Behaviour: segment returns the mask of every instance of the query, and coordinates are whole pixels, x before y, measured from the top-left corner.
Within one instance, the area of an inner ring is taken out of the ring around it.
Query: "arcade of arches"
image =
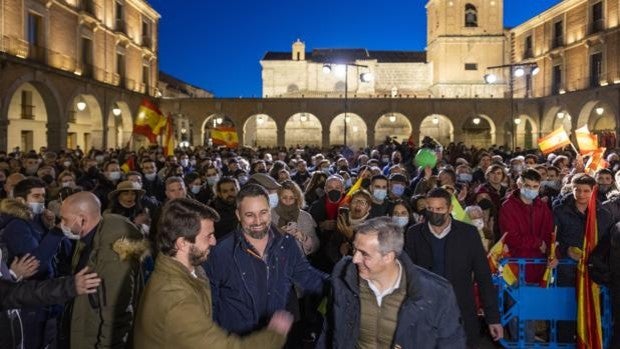
[[[245,98],[235,99],[163,99],[159,101],[162,112],[184,118],[189,126],[191,145],[210,144],[210,130],[227,125],[237,131],[240,144],[251,146],[277,146],[312,145],[325,147],[343,144],[346,136],[347,145],[355,148],[375,145],[390,137],[400,142],[412,139],[416,144],[427,135],[441,143],[458,142],[484,147],[494,144],[528,148],[535,147],[537,138],[561,126],[570,131],[586,125],[601,138],[606,146],[615,147],[615,136],[619,126],[620,87],[614,85],[596,89],[537,99],[519,99],[515,101],[516,119],[510,118],[510,103],[505,99],[354,98],[349,100],[349,107],[345,116],[342,100],[334,98],[258,99]],[[131,137],[132,127],[143,95],[99,84],[89,83],[78,77],[5,69],[0,80],[0,150],[11,150],[16,147],[26,150],[47,146],[53,149],[79,146],[83,149],[124,146]],[[144,144],[145,140],[134,139],[134,148]]]

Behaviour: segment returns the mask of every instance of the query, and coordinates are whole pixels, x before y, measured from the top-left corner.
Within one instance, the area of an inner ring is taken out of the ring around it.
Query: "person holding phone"
[[[348,209],[341,207],[337,221],[337,230],[343,238],[340,248],[341,255],[349,255],[351,251],[353,237],[354,233],[354,228],[368,219],[369,217],[372,205],[372,197],[370,193],[364,189],[360,189],[352,194],[350,204]]]
[[[285,180],[277,191],[279,196],[278,205],[272,211],[272,220],[281,231],[292,236],[296,239],[298,245],[304,254],[308,255],[317,251],[319,247],[319,240],[316,234],[316,223],[309,213],[301,209],[305,204],[304,197],[298,185],[291,180]]]

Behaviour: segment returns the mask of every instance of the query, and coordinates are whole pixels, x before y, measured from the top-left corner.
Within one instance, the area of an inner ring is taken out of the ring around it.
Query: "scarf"
[[[286,226],[290,222],[297,222],[299,216],[300,210],[296,204],[291,205],[287,206],[282,204],[280,204],[275,208],[275,212],[279,215],[278,227],[282,227]]]

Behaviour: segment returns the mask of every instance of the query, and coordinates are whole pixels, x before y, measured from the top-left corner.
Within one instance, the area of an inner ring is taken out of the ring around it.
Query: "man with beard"
[[[221,219],[215,223],[215,237],[219,240],[236,228],[239,222],[235,213],[236,209],[236,197],[239,190],[239,185],[236,179],[232,177],[222,177],[215,186],[216,196],[212,202],[212,206],[218,213]]]
[[[208,282],[200,265],[207,260],[210,250],[216,243],[214,223],[220,219],[216,211],[194,200],[182,198],[169,201],[165,206],[159,224],[158,246],[161,252],[158,256],[155,269],[143,294],[136,318],[134,341],[134,348],[196,348],[200,347],[217,348],[279,348],[283,345],[292,321],[291,315],[284,312],[276,312],[265,329],[241,338],[228,333],[214,323],[212,316],[211,292]]]
[[[271,214],[268,195],[263,187],[253,184],[247,184],[239,192],[236,200],[237,208],[236,213],[240,223],[240,227],[227,236],[214,247],[211,256],[204,266],[210,280],[214,307],[213,311],[216,322],[225,329],[239,335],[244,335],[267,325],[269,319],[279,310],[286,309],[295,285],[302,289],[306,295],[322,296],[326,275],[311,267],[296,242],[295,238],[288,234],[282,234],[271,223]]]
[[[296,170],[298,170],[291,176],[291,180],[292,180],[297,184],[298,184],[300,188],[304,188],[305,187],[305,183],[309,180],[311,176],[309,172],[308,172],[306,160],[301,159],[297,162],[296,166]]]

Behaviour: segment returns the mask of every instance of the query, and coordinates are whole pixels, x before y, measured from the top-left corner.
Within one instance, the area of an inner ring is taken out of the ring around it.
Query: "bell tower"
[[[503,0],[429,0],[426,5],[427,15],[427,61],[431,64],[432,78],[431,91],[435,97],[482,97],[489,97],[491,93],[489,87],[484,85],[483,77],[487,67],[501,65],[507,63],[509,59],[509,50],[508,31],[503,28]]]

